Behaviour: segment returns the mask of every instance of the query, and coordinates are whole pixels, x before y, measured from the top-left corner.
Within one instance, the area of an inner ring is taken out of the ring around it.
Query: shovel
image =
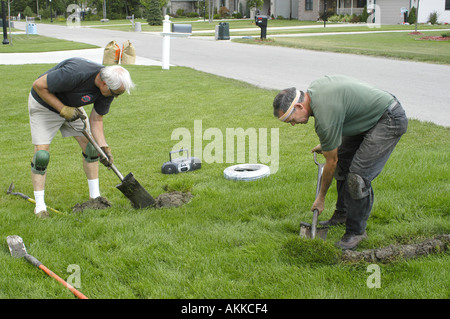
[[[119,178],[121,181],[121,183],[115,186],[131,201],[133,208],[144,208],[150,206],[154,206],[156,203],[155,199],[144,189],[134,177],[132,173],[130,173],[124,177],[115,166],[116,165],[112,164],[109,166]],[[104,152],[98,145],[90,134],[86,130],[86,126],[85,118],[81,118],[84,125],[82,132],[84,136],[85,136],[98,152],[101,158],[108,158]]]
[[[317,227],[319,211],[317,209],[313,211],[313,215],[312,224],[304,222],[300,222],[300,236],[304,238],[309,238],[313,239],[317,236],[322,239],[326,240],[327,233],[328,231],[328,227]],[[315,197],[317,198],[320,190],[322,173],[323,173],[324,164],[320,164],[317,160],[317,154],[318,153],[314,152],[314,161],[318,166],[318,171],[317,182],[316,193]]]
[[[27,252],[24,244],[22,238],[16,235],[12,235],[7,237],[7,243],[12,256],[15,258],[19,258],[23,257],[29,262],[33,265],[44,271],[46,274],[55,279],[62,284],[71,291],[74,295],[80,299],[88,299],[88,298],[54,273],[46,267],[38,260],[33,256],[29,255]]]
[[[36,204],[36,201],[28,196],[22,193],[18,192],[13,192],[13,191],[15,187],[14,183],[12,182],[9,187],[7,191],[7,194],[10,195],[15,195],[19,196],[24,199],[34,204]],[[53,208],[47,206],[48,209],[55,213],[63,215],[67,215]]]

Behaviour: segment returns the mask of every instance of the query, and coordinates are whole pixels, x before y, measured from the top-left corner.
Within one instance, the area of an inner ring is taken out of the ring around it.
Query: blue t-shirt
[[[97,75],[104,66],[82,58],[70,58],[63,61],[40,76],[47,74],[47,83],[49,92],[55,94],[58,99],[65,105],[73,107],[81,107],[93,103],[95,111],[101,115],[106,115],[109,111],[110,105],[114,97],[106,97],[102,95],[100,90],[95,84],[95,79]],[[58,113],[55,109],[42,100],[32,87],[31,92],[32,96],[42,105],[52,111]]]

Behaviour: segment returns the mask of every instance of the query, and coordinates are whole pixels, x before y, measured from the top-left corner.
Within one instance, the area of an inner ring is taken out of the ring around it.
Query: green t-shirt
[[[315,119],[315,130],[319,138],[323,151],[330,151],[340,146],[342,140],[342,136],[352,136],[360,134],[368,130],[374,126],[388,107],[394,102],[394,97],[387,92],[376,88],[366,83],[347,76],[325,76],[312,82],[307,91],[311,99],[310,105]]]

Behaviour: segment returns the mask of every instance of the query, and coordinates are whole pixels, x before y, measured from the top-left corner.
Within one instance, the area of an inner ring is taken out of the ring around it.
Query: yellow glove
[[[84,114],[75,107],[65,106],[64,106],[60,112],[60,116],[64,118],[68,121],[71,122],[76,120],[79,118],[85,118]]]
[[[101,148],[108,158],[102,158],[101,157],[100,162],[107,167],[111,166],[111,164],[113,164],[114,159],[112,154],[111,152],[111,148],[108,146],[103,146]]]

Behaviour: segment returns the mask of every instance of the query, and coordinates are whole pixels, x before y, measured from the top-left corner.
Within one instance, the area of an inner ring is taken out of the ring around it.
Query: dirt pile
[[[172,207],[178,207],[190,201],[193,196],[190,192],[185,193],[177,191],[172,191],[174,192],[164,193],[160,195],[155,199],[156,203],[155,208]]]
[[[357,262],[361,261],[375,263],[379,262],[384,263],[390,262],[402,258],[406,259],[413,258],[435,253],[446,252],[450,247],[450,234],[440,235],[417,244],[399,245],[393,245],[383,248],[367,250],[359,252],[347,250],[342,253],[341,260],[349,262]]]
[[[91,199],[88,201],[81,204],[77,203],[73,208],[72,206],[72,212],[77,213],[77,212],[81,212],[86,209],[105,209],[112,206],[111,204],[106,198],[102,197],[98,197],[94,199]]]
[[[164,193],[160,195],[155,199],[156,203],[154,208],[160,209],[166,207],[178,207],[190,201],[193,196],[190,192],[185,193],[177,191],[173,191],[168,193]],[[72,212],[76,213],[84,211],[86,209],[105,209],[111,207],[112,205],[106,198],[102,197],[98,197],[95,199],[91,199],[88,201],[81,204],[77,203],[76,205],[72,207]]]

